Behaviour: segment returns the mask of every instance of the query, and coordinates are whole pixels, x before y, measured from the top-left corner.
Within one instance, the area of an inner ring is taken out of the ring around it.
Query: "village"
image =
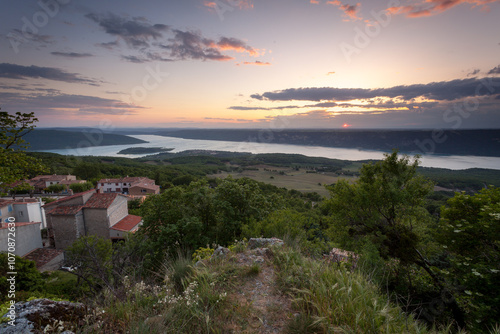
[[[73,191],[70,186],[76,184],[84,184],[87,180],[79,180],[73,175],[57,175],[40,175],[28,180],[18,182],[28,184],[31,190],[28,195],[20,196],[14,193],[10,196],[0,199],[0,251],[8,252],[9,237],[15,236],[15,255],[34,261],[38,270],[42,272],[57,270],[64,266],[65,261],[64,250],[80,237],[93,235],[114,241],[124,240],[128,233],[135,233],[140,227],[143,221],[141,217],[128,213],[128,202],[134,200],[144,201],[145,197],[154,194],[159,194],[160,186],[156,185],[154,180],[144,177],[128,177],[99,180],[95,188],[79,192]],[[59,189],[57,193],[51,192],[50,189]]]

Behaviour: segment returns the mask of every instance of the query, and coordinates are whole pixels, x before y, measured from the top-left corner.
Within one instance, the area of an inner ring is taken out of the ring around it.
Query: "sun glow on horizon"
[[[347,128],[353,126],[351,124],[345,123],[341,126],[344,128]]]

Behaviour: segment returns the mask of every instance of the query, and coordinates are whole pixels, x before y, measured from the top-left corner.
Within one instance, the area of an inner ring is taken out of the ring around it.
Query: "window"
[[[120,184],[116,183],[114,184],[117,186]]]
[[[23,213],[21,210],[19,213],[20,218],[21,217],[23,217]]]
[[[141,189],[142,194],[143,193],[146,193],[148,191],[145,189]]]
[[[13,208],[12,209],[12,205],[8,205],[8,212],[12,212]]]
[[[101,184],[104,188],[104,183],[102,183]]]
[[[2,214],[2,212],[0,208],[0,217]]]

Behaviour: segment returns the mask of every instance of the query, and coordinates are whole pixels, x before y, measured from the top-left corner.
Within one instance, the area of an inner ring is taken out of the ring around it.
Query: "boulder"
[[[0,324],[0,334],[19,334],[44,333],[46,327],[57,329],[56,332],[63,332],[67,334],[73,333],[80,325],[86,313],[85,305],[78,303],[74,303],[66,301],[54,301],[47,299],[38,299],[25,302],[19,302],[15,304],[15,316],[14,325],[7,323]],[[8,318],[7,313],[3,318]]]
[[[276,245],[278,246],[282,246],[284,242],[280,239],[276,238],[251,238],[248,242],[248,247],[251,249],[268,247]]]

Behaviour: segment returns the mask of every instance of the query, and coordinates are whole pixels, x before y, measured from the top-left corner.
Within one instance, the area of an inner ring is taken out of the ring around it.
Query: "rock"
[[[271,249],[267,248],[256,248],[249,252],[252,254],[259,256],[265,256],[269,258],[271,258],[273,255],[273,253]]]
[[[226,256],[226,254],[230,253],[230,250],[227,248],[220,246],[218,246],[213,253],[211,257],[211,258],[224,257]]]
[[[352,269],[355,269],[357,266],[357,262],[359,258],[359,255],[353,252],[344,250],[337,248],[333,248],[327,257],[327,260],[339,264],[343,262],[345,263],[349,263],[352,265]]]
[[[248,247],[251,249],[268,247],[276,245],[278,246],[282,246],[284,242],[280,239],[276,238],[251,238],[248,243]]]
[[[74,303],[66,301],[54,301],[47,299],[38,299],[26,302],[19,302],[15,304],[15,313],[14,327],[8,323],[0,324],[0,334],[19,334],[42,333],[47,326],[53,327],[57,326],[57,332],[61,332],[69,334],[78,328],[86,312],[85,306],[80,303]]]

